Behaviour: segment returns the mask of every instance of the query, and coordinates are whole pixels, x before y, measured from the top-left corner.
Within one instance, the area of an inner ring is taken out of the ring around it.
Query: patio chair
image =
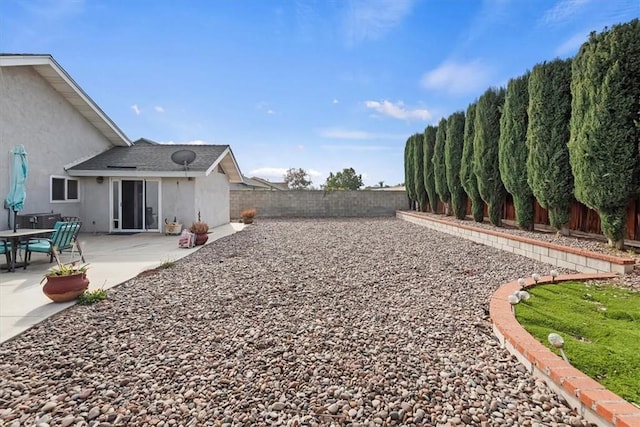
[[[50,258],[50,262],[53,262],[54,252],[53,247],[59,252],[72,249],[75,245],[83,263],[85,260],[81,248],[77,241],[77,236],[82,224],[78,221],[58,221],[54,226],[54,230],[48,238],[45,239],[31,240],[20,247],[26,251],[25,257],[28,262],[31,258],[31,253],[36,252],[48,254]]]
[[[4,254],[6,259],[7,266],[9,266],[10,262],[11,244],[5,240],[0,240],[0,255]]]

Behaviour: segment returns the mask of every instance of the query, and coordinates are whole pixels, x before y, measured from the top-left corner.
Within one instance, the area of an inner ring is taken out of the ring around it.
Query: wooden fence
[[[600,220],[597,212],[574,200],[571,206],[571,216],[569,226],[570,230],[593,234],[602,234]],[[640,197],[629,201],[627,208],[626,239],[635,240],[640,240]],[[535,225],[542,225],[549,226],[550,224],[547,210],[541,207],[536,200],[535,204],[534,221]],[[516,217],[515,213],[515,209],[511,195],[507,193],[507,197],[503,207],[503,211],[502,220],[515,221]],[[444,204],[438,199],[437,209],[437,213],[444,214],[445,210]],[[469,217],[471,214],[471,201],[468,199],[466,212]],[[486,204],[484,206],[484,216],[488,218],[488,208]]]

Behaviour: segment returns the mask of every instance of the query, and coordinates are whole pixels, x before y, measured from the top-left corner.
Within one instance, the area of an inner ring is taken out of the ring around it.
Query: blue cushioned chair
[[[21,246],[26,252],[26,260],[31,260],[31,252],[36,252],[48,254],[50,258],[50,262],[53,262],[54,251],[53,248],[56,248],[58,252],[71,249],[75,245],[83,263],[85,260],[81,248],[77,241],[77,236],[81,226],[81,222],[75,221],[60,221],[55,223],[54,230],[47,239],[32,240]]]
[[[4,254],[6,259],[7,265],[8,267],[10,263],[11,244],[5,240],[0,240],[0,255]]]

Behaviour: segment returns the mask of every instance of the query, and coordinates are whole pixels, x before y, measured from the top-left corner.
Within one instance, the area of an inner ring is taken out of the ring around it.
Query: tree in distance
[[[324,190],[359,190],[363,185],[362,176],[357,174],[353,168],[346,168],[342,171],[334,173],[330,172],[329,176],[326,180],[326,182],[323,187]]]
[[[289,168],[284,176],[284,182],[286,182],[289,188],[293,190],[302,190],[309,189],[312,183],[311,179],[306,179],[309,175],[304,169],[300,168]]]

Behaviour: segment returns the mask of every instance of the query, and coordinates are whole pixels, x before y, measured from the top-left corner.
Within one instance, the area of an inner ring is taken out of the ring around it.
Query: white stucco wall
[[[222,173],[214,172],[206,177],[196,178],[194,208],[196,215],[199,209],[202,221],[206,221],[211,228],[228,223],[230,221],[229,210],[229,184],[227,176]]]
[[[79,180],[80,202],[50,202],[50,175],[67,176],[63,166],[80,159],[84,159],[109,149],[113,146],[102,134],[81,115],[36,72],[29,66],[3,67],[0,83],[0,199],[4,201],[9,189],[10,158],[9,151],[16,145],[23,144],[28,154],[29,166],[29,176],[27,180],[27,196],[23,213],[50,212],[59,212],[66,216],[84,216],[81,206],[87,196],[92,202],[96,202],[98,196],[91,193],[91,186],[87,186],[84,179]],[[0,223],[0,230],[6,226],[6,210],[2,209],[0,218],[5,218]],[[95,218],[96,221],[108,221],[108,209],[103,210],[104,219]]]
[[[110,226],[110,185],[108,178],[104,178],[103,182],[98,184],[95,177],[81,178],[81,187],[83,188],[82,201],[79,215],[83,222],[81,232],[109,232]]]
[[[195,180],[190,181],[186,178],[162,178],[162,209],[160,221],[164,222],[165,217],[169,221],[173,220],[174,216],[177,217],[178,222],[182,223],[184,227],[188,227],[196,218],[197,213],[194,209],[193,202],[195,195]]]

